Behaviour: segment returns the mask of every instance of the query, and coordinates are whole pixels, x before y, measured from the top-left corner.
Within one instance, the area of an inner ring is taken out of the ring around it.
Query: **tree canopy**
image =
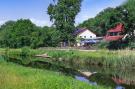
[[[125,32],[130,34],[131,35],[133,35],[133,31],[135,28],[135,6],[134,8],[135,4],[135,0],[127,0],[125,3],[115,8],[107,8],[99,13],[95,18],[91,18],[78,25],[78,27],[85,27],[92,30],[93,32],[97,33],[98,36],[104,36],[106,34],[107,30],[108,30],[113,27],[118,23],[123,23],[125,26],[125,30],[126,30]],[[131,38],[135,38],[132,36],[131,36]]]
[[[60,37],[61,35],[61,41],[71,41],[73,39],[73,35],[72,34],[75,28],[74,24],[75,22],[75,18],[78,13],[79,13],[81,5],[82,0],[58,0],[56,1],[54,0],[54,4],[51,3],[48,8],[48,13],[50,17],[50,20],[54,22],[54,24],[56,27],[56,29],[61,33]]]
[[[125,7],[127,11],[128,12],[126,17],[128,18],[125,19],[126,27],[126,32],[130,35],[130,39],[128,40],[133,41],[135,42],[135,36],[134,38],[135,34],[134,36],[135,26],[135,6],[134,8],[135,4],[135,0],[129,0],[123,5],[124,9]]]
[[[58,46],[61,41],[71,41],[74,39],[73,34],[72,34],[75,29],[74,22],[75,24],[75,18],[78,13],[79,13],[81,5],[82,0],[54,0],[54,3],[51,3],[48,8],[48,13],[50,17],[50,20],[54,22],[54,26],[52,27],[39,27],[32,23],[30,20],[26,19],[22,19],[15,21],[8,21],[0,27],[0,47],[6,47],[17,48],[27,46],[29,46],[33,48],[42,47],[54,46]],[[97,34],[99,36],[103,36],[106,34],[107,30],[113,27],[118,23],[123,23],[125,27],[125,34],[129,33],[129,38],[127,39],[131,42],[134,42],[135,40],[134,34],[135,26],[135,7],[134,9],[135,4],[135,0],[126,0],[128,1],[119,6],[115,8],[107,8],[100,12],[95,18],[91,18],[78,25],[77,27],[85,27],[91,30]]]
[[[5,23],[5,24],[0,27],[0,47],[7,47],[14,48],[18,48],[22,47],[27,46],[34,48],[40,47],[57,46],[58,46],[59,40],[60,38],[59,33],[55,28],[51,27],[38,27],[29,20],[25,19],[21,19],[15,22],[16,21],[9,21]]]

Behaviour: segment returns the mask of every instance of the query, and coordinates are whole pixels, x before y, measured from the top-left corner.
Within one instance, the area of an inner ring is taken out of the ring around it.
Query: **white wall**
[[[82,33],[78,35],[80,37],[86,39],[92,39],[96,38],[96,35],[95,34],[88,30],[87,30]]]

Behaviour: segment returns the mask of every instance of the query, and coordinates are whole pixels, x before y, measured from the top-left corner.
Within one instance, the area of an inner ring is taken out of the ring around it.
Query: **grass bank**
[[[92,86],[89,84],[82,82],[76,80],[71,77],[67,76],[65,76],[59,73],[60,72],[56,72],[45,70],[35,69],[21,66],[14,64],[5,62],[4,60],[3,62],[1,58],[0,60],[0,89],[108,89],[110,88],[106,88],[97,86]]]
[[[1,53],[5,54],[4,53],[8,55],[26,55],[33,56],[37,54],[42,54],[46,53],[54,59],[58,61],[72,61],[73,63],[80,64],[87,64],[104,66],[111,67],[120,67],[124,68],[127,67],[131,68],[135,67],[135,51],[131,50],[121,50],[113,51],[105,50],[89,51],[70,50],[55,50],[51,49],[51,50],[38,49],[34,50],[35,49],[28,49],[30,50],[26,49],[23,53],[24,48],[23,50],[21,49],[10,49],[7,51],[4,50],[6,49],[0,49],[0,53]]]

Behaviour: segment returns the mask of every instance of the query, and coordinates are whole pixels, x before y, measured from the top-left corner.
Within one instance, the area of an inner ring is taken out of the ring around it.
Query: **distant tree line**
[[[45,47],[52,47],[59,46],[60,41],[61,42],[65,42],[69,43],[72,41],[74,41],[74,38],[73,33],[75,29],[74,22],[75,24],[75,18],[78,13],[79,13],[81,5],[82,0],[53,0],[53,4],[52,2],[48,7],[48,11],[47,12],[50,17],[50,19],[53,23],[54,21],[53,27],[39,27],[32,23],[30,20],[26,19],[21,19],[17,21],[9,21],[4,24],[0,27],[0,47],[4,47],[17,48],[28,46],[32,48]]]
[[[79,13],[81,6],[81,2],[84,0],[68,0],[70,1],[64,0],[52,0],[55,2],[50,4],[47,11],[50,17],[50,20],[54,23],[53,27],[46,27],[48,26],[43,27],[39,27],[32,23],[30,20],[26,19],[21,19],[17,21],[9,21],[4,24],[1,26],[0,27],[0,47],[4,47],[17,48],[28,46],[32,48],[45,47],[50,47],[48,46],[54,47],[58,46],[60,42],[68,42],[75,41],[75,36],[74,38],[73,33],[75,29],[74,22],[75,24],[75,18],[78,13]],[[85,27],[91,30],[97,34],[99,36],[103,36],[106,34],[107,30],[113,27],[118,23],[123,23],[125,26],[125,33],[127,33],[131,36],[127,37],[130,42],[135,42],[134,32],[135,28],[135,0],[127,0],[127,2],[123,3],[124,4],[115,8],[108,8],[100,12],[95,18],[91,18],[78,25],[77,28],[82,27],[80,28]],[[111,44],[115,44],[116,43],[111,43]],[[117,43],[119,44],[120,43],[116,42]]]
[[[122,23],[123,23],[125,28],[125,34],[129,34],[129,35],[126,40],[126,44],[124,43],[122,43],[117,41],[111,42],[108,43],[109,48],[115,49],[114,48],[118,49],[121,48],[128,46],[132,46],[131,45],[135,47],[135,32],[134,34],[135,28],[135,0],[128,0],[121,5],[115,8],[110,8],[110,7],[105,9],[99,13],[96,17],[92,18],[89,19],[85,21],[77,26],[78,28],[80,27],[84,27],[89,29],[96,33],[99,36],[105,36],[106,32],[111,28],[112,28],[117,25],[115,24]]]
[[[135,40],[134,38],[135,38],[133,34],[133,32],[135,29],[135,6],[134,8],[135,4],[135,0],[127,0],[127,1],[120,6],[119,6],[115,8],[110,8],[110,7],[105,9],[98,14],[95,18],[91,18],[78,25],[78,27],[85,27],[91,30],[96,33],[97,33],[98,36],[105,36],[105,35],[107,31],[108,30],[113,27],[118,23],[123,23],[125,26],[125,31],[126,29],[125,33],[129,33],[130,35],[130,39],[131,41]]]
[[[54,47],[59,45],[58,42],[59,44],[60,38],[60,34],[58,30],[57,31],[54,27],[50,27],[44,26],[46,27],[39,27],[32,23],[30,20],[26,19],[21,19],[17,21],[9,21],[4,24],[0,27],[0,47],[4,47],[17,48],[28,46],[32,48],[42,47],[46,47],[50,46]]]

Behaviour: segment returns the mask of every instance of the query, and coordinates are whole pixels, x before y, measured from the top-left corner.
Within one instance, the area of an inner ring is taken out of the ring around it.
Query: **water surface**
[[[13,58],[8,58],[9,61],[9,59],[12,60],[14,62],[21,64],[28,65],[26,66],[31,66],[35,68],[40,68],[45,69],[62,71],[63,73],[67,73],[67,74],[71,73],[72,76],[76,79],[80,81],[88,83],[94,86],[99,85],[107,87],[112,87],[114,89],[135,89],[135,69],[129,68],[128,69],[124,68],[109,68],[98,66],[91,65],[85,64],[78,64],[78,62],[68,61],[60,61],[48,59],[38,58],[22,57],[15,57]],[[82,76],[78,71],[77,73],[76,71],[78,70],[84,72],[89,72],[94,73],[89,77]],[[5,58],[6,61],[7,59],[7,57],[3,57]],[[16,59],[18,60],[15,60]]]

